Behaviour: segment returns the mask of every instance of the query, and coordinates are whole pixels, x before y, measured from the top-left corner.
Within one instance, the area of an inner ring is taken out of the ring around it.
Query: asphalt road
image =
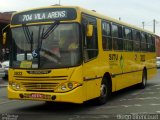
[[[5,120],[60,120],[93,120],[97,119],[100,120],[104,119],[111,120],[115,119],[116,120],[123,120],[136,119],[140,118],[141,120],[145,118],[150,120],[155,119],[153,120],[158,119],[160,120],[160,70],[158,70],[158,74],[151,80],[148,81],[148,86],[144,89],[139,89],[135,86],[129,88],[113,93],[113,94],[110,101],[109,100],[107,104],[101,106],[97,106],[93,105],[90,101],[80,105],[79,104],[61,103],[55,103],[51,105],[48,105],[43,102],[37,101],[28,101],[12,100],[8,100],[7,98],[6,81],[4,81],[0,80],[0,116],[1,114],[0,119]],[[150,113],[150,116],[143,116],[145,115],[149,115]]]

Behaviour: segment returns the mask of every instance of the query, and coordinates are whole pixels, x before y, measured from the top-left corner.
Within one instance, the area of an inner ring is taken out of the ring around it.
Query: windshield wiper
[[[42,32],[40,35],[41,25],[39,29],[38,40],[38,50],[39,54],[38,52],[39,55],[41,50],[42,45],[42,41],[48,37],[55,29],[59,24],[61,22],[57,21],[56,21],[48,27],[46,31],[45,32],[43,27]],[[40,59],[41,61],[40,56],[38,56],[38,62],[39,60],[38,65],[39,67],[40,65]]]
[[[43,39],[46,39],[55,29],[59,24],[60,22],[59,21],[55,21],[54,23],[49,26],[45,32],[44,31],[44,27],[42,31],[41,37],[38,38],[40,38],[39,47],[38,47],[40,51],[41,48]]]
[[[55,21],[54,23],[50,25],[46,31],[44,33],[44,29],[42,33],[41,39],[46,39],[54,30],[59,24],[60,22],[59,21]]]
[[[33,48],[33,31],[31,34],[28,27],[26,24],[22,24],[23,29],[24,33],[25,36],[27,41],[31,46],[31,52]]]

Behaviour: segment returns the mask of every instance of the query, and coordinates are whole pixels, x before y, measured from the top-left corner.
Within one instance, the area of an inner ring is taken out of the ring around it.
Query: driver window
[[[84,51],[84,60],[85,62],[91,60],[89,59],[93,59],[97,57],[98,53],[98,44],[97,29],[97,23],[96,18],[85,15],[83,15],[82,22],[84,30],[84,43],[83,41],[84,45],[83,43]],[[86,29],[87,31],[86,27],[88,23],[89,24],[93,25],[93,33],[92,37],[87,37],[86,34]]]

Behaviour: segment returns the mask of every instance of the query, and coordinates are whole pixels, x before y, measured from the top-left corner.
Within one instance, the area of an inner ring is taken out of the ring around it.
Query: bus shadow
[[[42,104],[38,104],[31,106],[21,108],[17,108],[15,111],[19,113],[39,113],[43,112],[45,114],[49,114],[51,113],[53,115],[69,115],[78,114],[82,112],[85,113],[85,111],[88,111],[95,108],[96,106],[93,105],[92,102],[88,101],[82,104],[66,103],[61,102],[60,104],[60,102],[50,103],[50,104],[43,102]]]
[[[132,94],[136,94],[140,92],[145,92],[147,88],[148,89],[149,89],[153,86],[157,84],[155,83],[148,83],[145,89],[138,88],[140,87],[138,85],[134,85],[130,87],[125,88],[121,90],[117,91],[113,93],[112,94],[112,95],[108,103],[110,103],[123,98],[123,99],[127,97],[132,97]]]

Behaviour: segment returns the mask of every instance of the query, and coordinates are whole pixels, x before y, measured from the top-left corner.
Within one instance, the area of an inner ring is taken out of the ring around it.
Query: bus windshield
[[[12,37],[13,41],[12,44],[11,67],[16,68],[62,68],[75,66],[80,64],[80,51],[79,28],[79,24],[77,23],[58,23],[52,30],[52,24],[42,25],[38,25],[26,26],[25,24],[25,28],[24,30],[24,26],[20,27],[12,28]],[[16,57],[20,55],[24,57],[23,59],[18,59],[20,58]],[[31,57],[27,57],[31,55],[33,56]]]

